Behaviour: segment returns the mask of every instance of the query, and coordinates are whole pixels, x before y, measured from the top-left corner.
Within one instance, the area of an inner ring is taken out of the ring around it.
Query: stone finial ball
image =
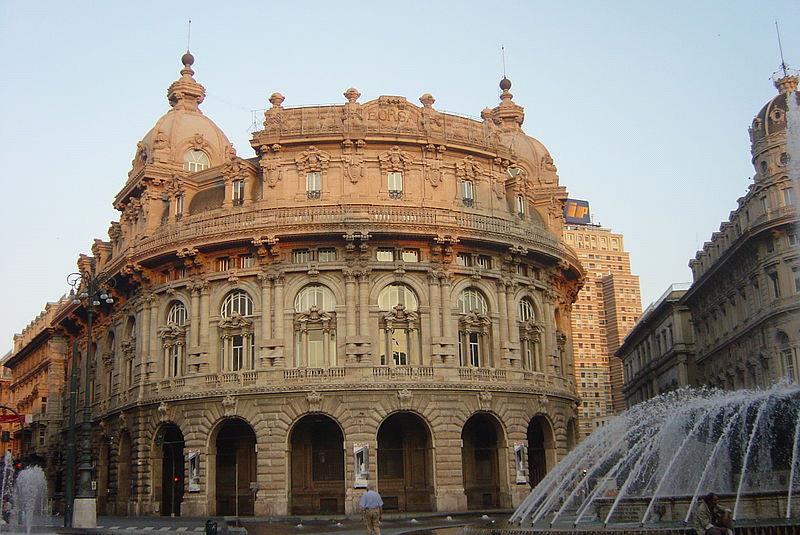
[[[510,89],[512,84],[510,80],[505,77],[503,77],[503,78],[500,82],[499,87],[504,91],[506,91]]]
[[[194,62],[194,58],[192,54],[188,52],[182,56],[181,61],[183,65],[187,66],[191,66]]]

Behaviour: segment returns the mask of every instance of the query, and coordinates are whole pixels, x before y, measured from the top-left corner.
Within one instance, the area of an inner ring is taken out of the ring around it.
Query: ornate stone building
[[[483,110],[480,121],[439,112],[430,94],[420,97],[421,107],[395,95],[360,103],[357,89],[346,90],[344,104],[290,108],[278,92],[271,95],[262,130],[253,133],[254,158],[239,158],[223,132],[199,110],[206,90],[193,79],[193,56],[185,54],[180,78],[167,89],[170,109],[139,142],[128,178],[114,202],[121,220],[111,224],[108,241],[97,240],[79,267],[110,277],[115,304],[103,310],[95,325],[96,354],[81,362],[92,364],[99,514],[246,514],[351,513],[366,481],[376,481],[388,509],[453,511],[514,506],[576,441],[577,413],[570,312],[584,275],[575,253],[561,241],[563,203],[566,196],[546,147],[522,132],[523,108],[514,103],[505,78],[499,105]],[[81,309],[64,321],[81,325]]]
[[[680,302],[690,285],[684,284],[672,284],[657,301],[648,306],[637,323],[614,355],[622,360],[624,369],[624,395],[627,407],[648,399],[662,393],[682,387],[696,385],[695,360],[695,351],[691,315],[688,307]]]
[[[567,224],[564,229],[564,239],[566,244],[574,248],[587,274],[585,285],[580,291],[573,307],[572,324],[576,387],[582,402],[580,409],[580,433],[583,438],[603,424],[613,415],[624,410],[622,366],[614,354],[623,339],[638,319],[641,312],[641,300],[638,276],[631,273],[629,253],[624,249],[624,240],[622,235],[597,225],[581,224]]]
[[[62,409],[61,400],[64,394],[66,357],[68,340],[58,326],[57,317],[68,305],[68,301],[61,300],[46,304],[45,309],[19,334],[14,335],[14,351],[2,364],[10,376],[7,404],[30,421],[23,425],[15,425],[13,431],[16,446],[12,452],[17,459],[38,464],[45,470],[50,483],[49,487],[53,493],[60,493],[62,489],[61,467],[59,463],[59,452],[61,448]]]
[[[695,332],[697,377],[700,384],[708,384],[731,389],[766,385],[782,377],[798,381],[798,349],[800,345],[800,254],[798,250],[798,176],[791,177],[791,169],[800,170],[800,154],[791,154],[787,146],[787,114],[790,99],[794,99],[794,113],[798,111],[800,95],[797,91],[798,76],[783,72],[773,78],[779,94],[768,102],[756,116],[750,129],[752,162],[756,172],[746,194],[738,200],[738,206],[690,262],[694,281],[682,300],[691,310]],[[800,146],[800,131],[794,131],[794,147]]]

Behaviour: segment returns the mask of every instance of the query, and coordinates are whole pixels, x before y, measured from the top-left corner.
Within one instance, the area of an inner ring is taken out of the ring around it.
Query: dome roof
[[[785,131],[787,123],[786,119],[787,107],[787,98],[791,97],[795,98],[800,106],[800,93],[797,92],[798,76],[794,75],[789,75],[775,80],[775,85],[780,93],[764,105],[754,119],[751,127],[752,133],[752,139],[754,143],[759,141],[775,133]]]
[[[203,102],[205,95],[205,88],[193,79],[194,72],[191,67],[194,61],[193,55],[186,53],[181,57],[185,67],[180,71],[181,77],[170,85],[167,94],[171,109],[159,119],[138,145],[137,160],[149,163],[158,162],[183,165],[185,153],[189,150],[202,150],[208,158],[210,167],[219,165],[229,160],[235,153],[229,140],[219,127],[199,110],[199,104]]]

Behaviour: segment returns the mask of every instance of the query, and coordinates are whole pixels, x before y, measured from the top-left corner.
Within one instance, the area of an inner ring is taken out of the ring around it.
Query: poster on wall
[[[195,451],[188,451],[187,455],[189,466],[189,475],[187,488],[188,492],[200,492],[199,460],[199,452]]]
[[[528,472],[526,458],[527,460],[527,446],[522,443],[515,443],[514,448],[515,470],[516,473],[515,484],[527,484],[528,480]]]
[[[369,480],[369,465],[368,444],[354,444],[353,448],[354,464],[354,488],[366,488]]]

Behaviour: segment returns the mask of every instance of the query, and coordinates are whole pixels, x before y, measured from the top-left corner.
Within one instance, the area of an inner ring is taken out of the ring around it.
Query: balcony
[[[396,233],[400,232],[445,233],[449,229],[461,236],[472,236],[478,239],[501,241],[506,244],[509,238],[513,238],[545,253],[559,257],[571,256],[555,237],[543,228],[513,220],[494,216],[476,214],[441,208],[425,207],[388,206],[364,204],[351,204],[281,208],[265,208],[260,200],[252,210],[234,213],[223,210],[215,210],[185,217],[180,221],[162,226],[150,237],[139,242],[132,253],[139,254],[155,254],[164,249],[168,249],[179,241],[195,239],[199,242],[213,243],[224,235],[227,239],[238,236],[242,239],[251,240],[254,233],[277,234],[284,232],[299,233],[306,227],[310,233],[328,232],[341,233],[352,225],[368,225],[371,231]]]

